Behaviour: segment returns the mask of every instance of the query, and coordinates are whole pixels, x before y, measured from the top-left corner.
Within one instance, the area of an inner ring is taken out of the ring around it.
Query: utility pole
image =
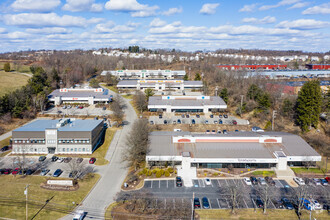
[[[192,209],[192,213],[191,220],[194,220],[194,194],[195,194],[193,191],[193,196]]]
[[[241,95],[241,102],[240,113],[240,117],[242,117],[242,109],[243,103],[244,95]]]
[[[276,115],[277,111],[273,110],[272,119],[272,132],[274,129],[274,120],[276,117]]]
[[[216,86],[215,91],[215,96],[218,96],[218,86]]]
[[[28,220],[28,190],[29,184],[27,184],[25,188],[24,194],[26,195],[26,220]]]

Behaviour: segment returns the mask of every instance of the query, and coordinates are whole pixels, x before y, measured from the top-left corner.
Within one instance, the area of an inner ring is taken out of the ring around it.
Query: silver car
[[[47,169],[43,169],[41,173],[39,174],[42,176],[44,176],[51,170]]]

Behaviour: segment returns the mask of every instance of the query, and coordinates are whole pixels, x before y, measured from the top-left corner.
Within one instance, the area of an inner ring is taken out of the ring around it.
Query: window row
[[[85,151],[89,152],[90,150],[90,148],[59,148],[59,151],[62,152],[87,152]]]
[[[27,153],[40,152],[46,152],[46,149],[44,148],[27,148],[15,147],[14,150],[14,152],[23,152]]]
[[[58,143],[84,143],[85,145],[85,143],[89,144],[90,142],[89,138],[88,140],[72,140],[74,139],[70,140],[60,140],[62,139],[58,140]]]
[[[39,140],[14,140],[14,143],[28,143],[26,144],[31,143],[45,143],[45,140],[43,139]]]

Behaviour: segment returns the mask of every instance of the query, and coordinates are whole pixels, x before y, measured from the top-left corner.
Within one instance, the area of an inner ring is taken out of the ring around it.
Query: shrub
[[[164,176],[165,171],[162,169],[160,171],[162,176],[163,174]]]
[[[168,168],[169,173],[173,173],[174,171],[175,170],[171,167]]]
[[[213,176],[218,176],[220,174],[217,173],[213,173]]]
[[[158,170],[156,174],[156,177],[159,178],[163,175],[162,174],[161,170]]]
[[[153,172],[151,173],[156,174],[158,171],[158,169],[155,169],[151,171]]]
[[[176,169],[174,173],[177,174],[177,170]]]
[[[151,176],[152,175],[152,171],[150,170],[149,169],[147,176]]]
[[[169,177],[170,175],[170,173],[167,169],[165,172],[165,177]]]
[[[142,172],[144,172],[142,173],[146,175],[148,172],[148,168],[144,168]]]
[[[137,174],[140,176],[144,175],[146,174],[142,171],[141,171]]]
[[[204,176],[207,176],[207,173],[204,173]]]

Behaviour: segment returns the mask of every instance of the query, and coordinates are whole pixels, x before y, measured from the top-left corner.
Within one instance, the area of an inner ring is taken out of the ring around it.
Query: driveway
[[[104,219],[106,209],[109,205],[115,201],[114,198],[118,192],[120,192],[122,184],[127,174],[128,170],[125,163],[122,160],[122,154],[124,151],[126,139],[126,136],[130,131],[132,124],[137,117],[135,112],[133,108],[127,99],[123,99],[127,107],[125,108],[126,122],[122,129],[116,132],[112,141],[109,148],[105,158],[111,162],[107,165],[100,167],[99,173],[101,174],[101,178],[88,195],[86,196],[81,205],[78,209],[81,209],[88,213],[84,219]],[[63,219],[72,219],[73,215],[66,215]],[[115,95],[115,93],[110,90],[111,95]]]

